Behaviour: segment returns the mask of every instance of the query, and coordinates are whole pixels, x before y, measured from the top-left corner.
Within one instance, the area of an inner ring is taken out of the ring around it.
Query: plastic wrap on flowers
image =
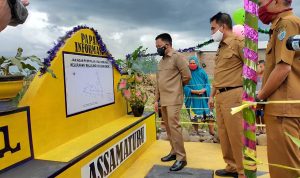
[[[257,50],[258,44],[258,17],[257,19],[258,11],[258,0],[244,0],[245,18],[245,22],[244,26],[245,30],[245,43],[244,56],[245,58],[243,70],[244,86],[243,101],[245,102],[254,101],[257,80],[256,71],[256,65],[258,58]],[[244,145],[244,151],[243,149],[244,157],[244,161],[243,159],[245,175],[248,178],[257,178],[256,172],[257,168],[256,163],[252,158],[256,158],[256,136],[255,115],[254,108],[248,107],[243,109],[243,113],[244,121],[243,119],[244,135],[243,141]]]

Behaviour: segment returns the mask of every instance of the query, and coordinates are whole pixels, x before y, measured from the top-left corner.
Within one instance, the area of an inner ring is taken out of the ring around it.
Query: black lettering
[[[86,35],[82,33],[81,34],[82,43],[87,43],[87,35]]]
[[[81,52],[81,47],[80,43],[76,42],[75,43],[75,52]]]
[[[118,165],[123,162],[124,158],[123,155],[124,157],[123,152],[123,142],[119,142],[121,143],[116,146],[116,151],[117,157],[116,155],[117,159],[117,165]]]
[[[97,50],[97,54],[100,55],[101,53],[100,47],[98,45],[96,49]]]
[[[92,38],[92,36],[90,34],[88,37],[88,44],[91,44]]]
[[[110,172],[109,166],[110,167],[108,160],[109,162],[109,152],[105,152],[104,157],[104,166],[106,170],[105,172],[104,170],[104,174],[105,178]]]
[[[90,178],[98,178],[96,176],[96,172],[94,162],[93,162],[89,165],[90,171]]]
[[[115,155],[114,148],[113,148],[111,149],[110,150],[110,169],[112,172],[115,168],[116,170],[116,164]]]
[[[129,151],[129,155],[133,154],[132,153],[132,144],[131,146],[132,142],[132,135],[128,137]]]
[[[4,155],[5,153],[11,151],[9,152],[14,153],[21,150],[20,142],[19,144],[18,142],[15,148],[12,148],[10,144],[8,129],[8,126],[3,126],[5,127],[0,127],[0,132],[4,133],[3,134],[4,140],[4,148],[0,150],[0,158],[4,157]]]
[[[145,131],[143,126],[141,129],[141,135],[142,143],[144,143],[145,142],[144,137],[145,139],[144,135]]]
[[[128,157],[129,156],[128,149],[128,142],[126,138],[124,141],[124,159]]]
[[[96,41],[97,41],[95,36],[93,36],[93,45],[97,45]]]
[[[104,171],[101,163],[103,163],[103,158],[101,155],[97,160],[97,168],[100,175],[100,178],[103,178],[104,176]]]
[[[133,151],[135,151],[137,147],[137,146],[136,143],[137,145],[137,140],[136,133],[134,133],[133,136]]]
[[[137,137],[137,146],[138,148],[141,144],[140,134],[139,129],[136,133]]]
[[[91,54],[91,46],[86,44],[85,47],[86,45],[86,53]]]

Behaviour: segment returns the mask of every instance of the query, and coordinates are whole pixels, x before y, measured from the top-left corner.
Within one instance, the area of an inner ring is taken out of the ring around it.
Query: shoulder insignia
[[[284,38],[285,39],[287,33],[285,29],[283,29],[279,32],[278,37],[278,38],[281,42]]]

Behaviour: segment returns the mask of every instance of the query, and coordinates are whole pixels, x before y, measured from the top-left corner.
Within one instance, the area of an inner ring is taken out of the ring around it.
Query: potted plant
[[[18,48],[16,56],[12,57],[5,57],[3,55],[0,59],[0,107],[1,109],[5,108],[12,107],[11,102],[13,98],[15,98],[20,91],[23,87],[24,81],[36,74],[40,68],[45,68],[44,63],[37,57],[33,55],[31,56],[24,57],[22,56],[23,50],[22,48]],[[49,69],[47,67],[47,72],[51,73],[54,78],[55,78],[55,74]]]
[[[148,99],[148,97],[146,93],[143,88],[143,72],[139,70],[137,66],[135,66],[136,63],[138,59],[141,54],[145,53],[146,50],[141,48],[143,47],[141,46],[135,50],[131,55],[128,55],[126,60],[117,60],[117,63],[121,66],[123,70],[126,75],[126,77],[121,78],[118,84],[118,91],[120,91],[129,104],[135,117],[139,117],[143,114],[144,108],[145,105]]]

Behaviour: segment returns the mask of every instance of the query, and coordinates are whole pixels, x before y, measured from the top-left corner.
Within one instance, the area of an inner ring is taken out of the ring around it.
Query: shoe
[[[224,169],[219,169],[221,170],[216,170],[215,173],[217,176],[224,177],[233,177],[237,178],[238,177],[238,173],[236,172],[229,172]]]
[[[192,136],[196,136],[200,134],[196,131],[192,131],[190,135]]]
[[[163,162],[166,162],[176,160],[176,155],[174,155],[170,154],[166,156],[161,158],[162,163]]]
[[[166,129],[164,128],[158,128],[158,131],[161,132],[166,132]]]
[[[187,162],[185,161],[178,161],[176,160],[174,164],[171,166],[169,170],[172,171],[178,171],[184,168],[187,164]]]

